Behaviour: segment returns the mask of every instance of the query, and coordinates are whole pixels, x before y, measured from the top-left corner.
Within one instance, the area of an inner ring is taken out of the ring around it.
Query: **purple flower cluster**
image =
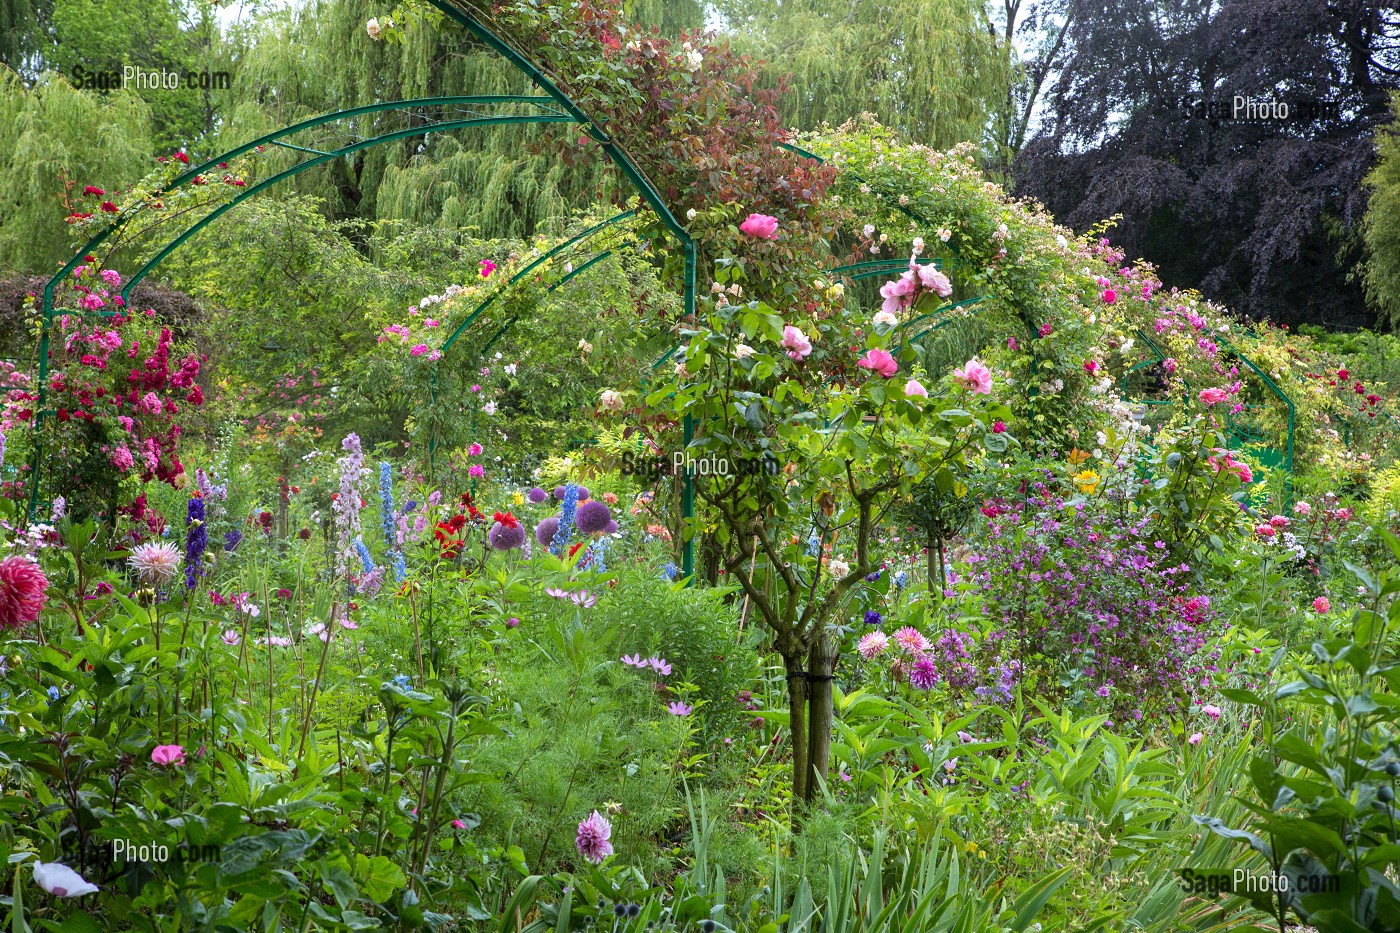
[[[1059,683],[1063,675],[1077,670],[1083,688],[1129,710],[1151,702],[1169,710],[1185,708],[1216,667],[1204,649],[1216,621],[1208,597],[1193,592],[1190,566],[1173,561],[1165,544],[1153,536],[1146,518],[1137,521],[1091,511],[1084,505],[1069,507],[1036,483],[1027,502],[983,511],[988,519],[986,546],[969,558],[974,594],[983,615],[997,625],[988,641],[1000,643],[1000,665],[986,665],[988,679],[976,692],[986,699],[1007,698],[1022,671],[1046,674],[1040,682]],[[966,645],[948,641],[941,663],[946,674]]]

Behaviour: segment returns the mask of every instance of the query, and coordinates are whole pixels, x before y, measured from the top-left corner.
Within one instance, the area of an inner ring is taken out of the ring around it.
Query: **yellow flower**
[[[524,495],[517,490],[513,495],[512,500],[513,504],[517,506],[523,505],[525,500]]]
[[[1101,478],[1094,470],[1085,470],[1073,476],[1073,481],[1082,493],[1090,494],[1094,492]]]

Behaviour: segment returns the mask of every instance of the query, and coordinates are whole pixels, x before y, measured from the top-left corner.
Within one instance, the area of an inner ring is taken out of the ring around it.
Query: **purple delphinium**
[[[355,543],[360,534],[360,484],[364,470],[363,455],[359,436],[352,432],[341,443],[347,455],[339,459],[340,479],[338,495],[332,503],[332,510],[337,536],[336,561],[335,565],[336,573],[342,577],[347,576],[356,566],[358,556]]]
[[[201,496],[196,495],[189,500],[187,512],[186,558],[186,580],[187,588],[193,590],[197,584],[198,579],[202,574],[202,558],[207,548],[208,538],[207,527],[205,523],[205,503]]]
[[[224,540],[224,552],[230,552],[235,551],[243,539],[243,533],[239,529],[234,529],[225,533]]]

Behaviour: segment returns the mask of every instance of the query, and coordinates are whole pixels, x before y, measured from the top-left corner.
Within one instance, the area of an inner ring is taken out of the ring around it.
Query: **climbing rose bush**
[[[17,425],[28,425],[40,417],[39,433],[50,467],[64,475],[63,488],[70,512],[77,518],[115,506],[118,490],[126,480],[161,481],[180,489],[188,480],[178,453],[181,415],[204,404],[203,391],[196,381],[202,362],[193,352],[177,357],[171,329],[154,322],[154,311],[131,313],[117,293],[123,278],[115,271],[79,265],[70,286],[55,298],[60,312],[54,317],[44,415],[38,411],[40,393],[34,384],[9,390],[1,424],[7,432]]]

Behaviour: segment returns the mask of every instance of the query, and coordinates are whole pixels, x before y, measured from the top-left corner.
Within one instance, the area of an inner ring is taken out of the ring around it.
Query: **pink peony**
[[[987,367],[975,358],[965,362],[964,367],[954,370],[953,375],[956,381],[975,394],[990,394],[993,383],[992,376]]]
[[[184,751],[181,745],[161,745],[155,747],[151,754],[151,760],[156,764],[163,767],[179,766],[184,764]]]
[[[576,839],[576,847],[583,858],[594,864],[600,864],[609,856],[613,854],[613,848],[610,842],[612,824],[595,809],[588,818],[578,824]]]
[[[1217,387],[1212,387],[1201,390],[1198,396],[1199,400],[1206,405],[1214,405],[1225,401],[1229,398],[1229,394],[1227,390]]]
[[[914,397],[927,398],[928,394],[927,389],[920,383],[916,380],[910,379],[906,384],[904,388],[905,395],[908,397]]]
[[[778,223],[776,218],[768,215],[751,213],[739,228],[741,232],[752,237],[766,239],[775,239],[777,235]]]
[[[883,377],[887,379],[893,376],[898,370],[898,365],[890,353],[882,349],[876,348],[868,351],[857,365],[878,373]]]
[[[1327,614],[1330,610],[1330,602],[1326,596],[1318,596],[1313,602],[1313,607],[1314,611],[1320,614]]]
[[[787,349],[789,358],[799,361],[806,358],[812,351],[812,344],[799,328],[788,324],[784,328],[784,335],[780,345]]]
[[[44,605],[48,580],[39,566],[28,558],[10,555],[0,562],[0,630],[18,630],[34,622],[38,617]]]

